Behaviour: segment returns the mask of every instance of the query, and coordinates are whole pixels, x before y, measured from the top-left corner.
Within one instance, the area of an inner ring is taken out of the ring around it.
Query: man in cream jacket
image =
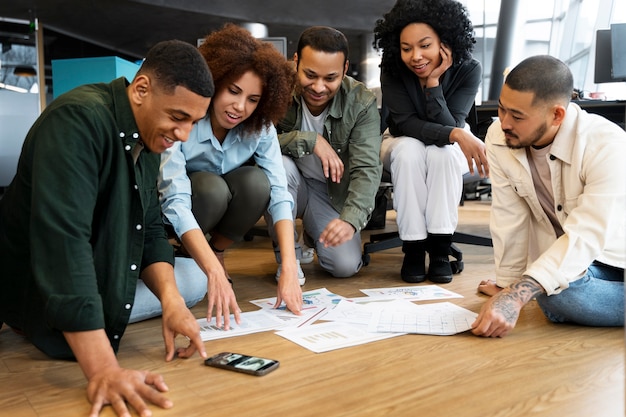
[[[523,61],[510,72],[502,89],[498,106],[499,119],[491,125],[486,138],[493,198],[490,228],[493,239],[497,281],[487,280],[480,282],[479,291],[492,296],[483,306],[473,326],[473,333],[480,336],[503,337],[513,329],[524,305],[535,298],[548,319],[557,323],[566,322],[592,326],[624,326],[624,269],[626,259],[626,131],[600,116],[589,114],[570,101],[573,84],[571,72],[565,64],[552,56],[534,56]]]

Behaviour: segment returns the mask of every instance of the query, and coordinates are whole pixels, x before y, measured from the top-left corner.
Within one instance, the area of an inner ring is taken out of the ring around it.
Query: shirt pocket
[[[329,142],[335,151],[335,152],[339,153],[347,151],[348,146],[350,138],[351,130],[343,123],[331,123],[332,130],[330,131],[326,129],[326,133],[328,137]]]
[[[534,188],[532,184],[526,181],[517,179],[510,179],[510,183],[513,189],[519,197],[525,200],[528,206],[536,219],[539,220],[544,216],[543,210],[540,205],[537,199],[536,194]]]
[[[578,206],[578,196],[574,197],[566,198],[564,201],[563,213],[567,216]]]

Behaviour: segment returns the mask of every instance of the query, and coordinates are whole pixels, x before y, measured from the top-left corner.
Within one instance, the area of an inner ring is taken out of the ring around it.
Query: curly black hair
[[[475,42],[473,24],[469,18],[469,14],[466,8],[459,2],[455,0],[398,0],[390,11],[377,21],[374,31],[374,47],[378,50],[383,49],[381,65],[383,71],[397,76],[402,66],[400,46],[400,33],[408,25],[412,23],[424,23],[432,27],[439,37],[441,41],[451,49],[454,63],[455,64],[471,59]]]
[[[295,71],[292,64],[272,45],[255,38],[246,29],[239,27],[232,23],[227,23],[221,29],[207,35],[199,48],[211,71],[214,79],[216,93],[238,79],[248,71],[252,71],[261,78],[263,90],[258,106],[250,117],[242,123],[244,131],[251,133],[257,133],[264,126],[269,127],[271,123],[276,123],[283,117],[287,110],[291,100],[291,94],[295,84]]]

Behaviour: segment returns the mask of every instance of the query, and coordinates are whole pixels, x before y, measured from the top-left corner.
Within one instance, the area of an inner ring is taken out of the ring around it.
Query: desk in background
[[[597,100],[576,100],[572,102],[577,104],[583,109],[591,113],[598,114],[617,124],[621,127],[626,130],[625,126],[626,116],[626,100],[609,101]],[[486,132],[494,117],[497,117],[497,102],[484,102],[479,106],[477,106],[477,113],[479,136],[484,138]]]

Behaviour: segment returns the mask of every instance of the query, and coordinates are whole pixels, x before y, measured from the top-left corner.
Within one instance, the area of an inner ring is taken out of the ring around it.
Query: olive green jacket
[[[324,137],[336,151],[344,165],[344,174],[339,183],[327,182],[328,192],[331,203],[342,219],[354,226],[357,232],[365,227],[374,208],[375,196],[381,182],[382,166],[380,159],[381,134],[380,129],[380,118],[375,95],[360,82],[346,76],[331,103],[327,117],[324,123]],[[312,131],[301,131],[302,119],[302,100],[299,94],[294,93],[292,104],[284,118],[277,125],[282,153],[296,159],[311,154],[316,143],[317,133]]]

